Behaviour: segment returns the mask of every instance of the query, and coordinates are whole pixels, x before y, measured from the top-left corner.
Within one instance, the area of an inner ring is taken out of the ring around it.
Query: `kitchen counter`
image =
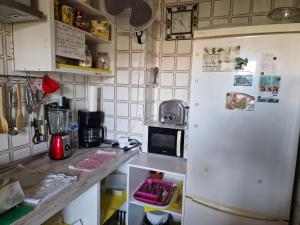
[[[76,198],[114,171],[131,158],[138,154],[138,149],[131,150],[125,153],[122,149],[102,148],[96,148],[92,149],[79,149],[74,151],[72,156],[64,160],[57,161],[49,159],[48,155],[46,154],[30,162],[22,164],[26,167],[31,169],[48,173],[53,173],[57,174],[61,173],[72,176],[77,176],[77,181],[76,183],[65,188],[61,191],[49,198],[45,200],[31,212],[14,223],[14,225],[38,225],[40,224],[65,207]],[[90,155],[100,149],[106,151],[116,151],[118,156],[109,163],[90,172],[86,172],[69,169],[69,165],[73,164],[88,157]]]

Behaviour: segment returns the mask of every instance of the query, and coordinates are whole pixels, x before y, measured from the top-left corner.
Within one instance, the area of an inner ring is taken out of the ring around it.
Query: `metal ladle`
[[[11,125],[12,115],[12,102],[13,92],[13,88],[10,84],[8,87],[8,101],[9,111],[10,125]],[[13,126],[10,126],[9,127],[9,135],[15,136],[18,135],[19,132],[17,127],[16,126],[15,122]]]

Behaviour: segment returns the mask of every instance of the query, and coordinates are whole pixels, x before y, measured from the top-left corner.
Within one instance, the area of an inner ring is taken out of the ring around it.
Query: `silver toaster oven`
[[[159,109],[159,121],[162,123],[175,124],[182,125],[186,124],[187,120],[188,112],[188,107],[186,103],[180,100],[169,100],[161,103]]]

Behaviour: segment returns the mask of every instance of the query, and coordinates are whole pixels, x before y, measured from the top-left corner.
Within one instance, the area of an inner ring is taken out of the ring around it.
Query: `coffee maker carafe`
[[[78,113],[79,133],[79,145],[86,148],[96,147],[100,146],[104,139],[104,129],[102,126],[103,116],[103,112],[99,111],[94,112],[84,111],[79,111]]]
[[[49,129],[49,132],[51,135],[49,150],[49,157],[52,159],[60,160],[68,157],[72,154],[71,149],[70,141],[70,137],[68,132],[70,104],[69,105],[69,100],[64,97],[61,97],[58,102],[51,103],[45,106],[46,108],[47,121]]]

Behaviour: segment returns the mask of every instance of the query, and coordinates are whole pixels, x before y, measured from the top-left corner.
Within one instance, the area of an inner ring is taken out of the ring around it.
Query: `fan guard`
[[[109,21],[118,28],[127,32],[136,32],[144,30],[153,23],[158,13],[160,5],[161,0],[101,0],[102,10]]]

